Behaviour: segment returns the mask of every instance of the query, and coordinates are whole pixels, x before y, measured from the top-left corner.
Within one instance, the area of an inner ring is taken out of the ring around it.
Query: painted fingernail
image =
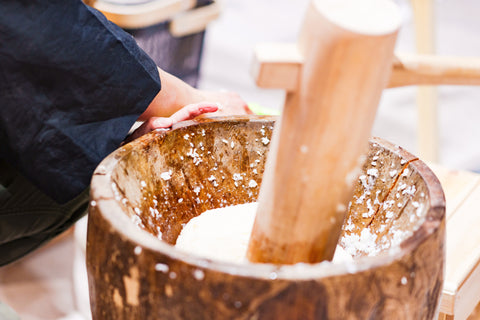
[[[205,106],[198,109],[202,112],[211,112],[215,111],[219,109],[218,106],[214,105],[209,105],[211,106]]]

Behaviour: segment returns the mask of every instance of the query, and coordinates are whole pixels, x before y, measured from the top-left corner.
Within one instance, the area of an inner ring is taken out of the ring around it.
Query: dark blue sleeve
[[[160,80],[155,64],[136,44],[132,37],[105,19],[103,15],[85,5],[79,0],[1,0],[0,5],[0,156],[12,164],[43,191],[58,202],[63,203],[73,198],[88,186],[94,169],[103,158],[117,148],[134,122],[145,109],[160,89]]]

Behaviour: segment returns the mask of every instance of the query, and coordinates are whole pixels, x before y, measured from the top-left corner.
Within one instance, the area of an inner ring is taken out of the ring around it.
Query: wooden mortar
[[[442,189],[437,179],[425,164],[401,148],[380,139],[371,139],[364,171],[357,183],[339,244],[346,244],[356,237],[362,238],[363,248],[357,246],[354,262],[287,265],[257,264],[242,265],[213,261],[185,253],[172,246],[185,223],[205,210],[257,200],[274,121],[273,118],[252,116],[211,119],[182,123],[169,132],[153,132],[119,149],[105,159],[97,168],[92,178],[87,247],[87,264],[93,320],[170,319],[433,319],[437,314],[443,279],[444,260],[445,204]]]

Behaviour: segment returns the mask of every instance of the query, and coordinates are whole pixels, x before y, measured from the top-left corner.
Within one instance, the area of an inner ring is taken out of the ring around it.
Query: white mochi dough
[[[248,263],[246,256],[250,236],[253,226],[258,203],[249,203],[232,206],[209,210],[190,220],[184,227],[181,233],[177,239],[176,247],[189,253],[195,255],[214,260],[218,260],[226,262],[243,263]],[[338,263],[344,261],[351,261],[352,257],[341,247],[337,245],[333,262]]]

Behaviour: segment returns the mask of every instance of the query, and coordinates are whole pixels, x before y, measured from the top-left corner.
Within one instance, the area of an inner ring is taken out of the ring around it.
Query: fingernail
[[[211,105],[209,106],[205,106],[198,109],[202,112],[213,112],[218,110],[219,109],[217,105]]]

